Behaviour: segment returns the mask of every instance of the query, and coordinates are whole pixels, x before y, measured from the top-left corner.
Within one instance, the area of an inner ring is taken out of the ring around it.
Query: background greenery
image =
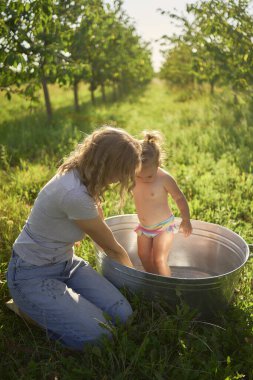
[[[150,302],[126,293],[134,309],[134,313],[128,324],[113,331],[113,340],[99,347],[86,347],[84,352],[76,353],[48,340],[43,331],[23,321],[6,308],[5,302],[10,298],[5,278],[12,245],[24,224],[39,190],[52,176],[61,161],[86,134],[106,123],[126,129],[139,138],[143,130],[155,129],[163,132],[166,155],[165,168],[174,176],[188,199],[192,218],[222,225],[240,234],[248,244],[253,242],[253,104],[252,88],[253,80],[253,20],[249,0],[200,0],[188,5],[184,15],[159,10],[169,21],[181,25],[181,33],[162,38],[165,59],[158,78],[151,80],[153,75],[150,47],[137,33],[127,14],[123,10],[121,0],[114,0],[109,7],[103,0],[21,0],[0,2],[0,104],[0,352],[0,376],[3,380],[114,379],[145,379],[220,380],[253,379],[253,329],[252,262],[248,261],[244,268],[232,302],[228,310],[211,323],[199,320],[196,312],[188,309],[187,305],[179,305],[173,313],[164,301]],[[103,207],[105,216],[135,212],[130,196],[123,210],[118,210],[116,189],[111,189],[106,195]],[[77,253],[89,261],[95,268],[95,258],[91,242],[87,238],[77,249]],[[173,212],[178,215],[176,207],[172,204]]]
[[[185,305],[180,305],[174,314],[164,302],[149,302],[127,294],[135,312],[126,327],[121,327],[115,331],[113,341],[105,343],[103,347],[87,347],[83,353],[75,353],[47,340],[43,331],[24,322],[6,308],[5,303],[9,298],[5,275],[12,244],[23,225],[39,190],[54,173],[62,157],[66,154],[88,133],[105,122],[124,128],[139,138],[143,129],[155,129],[163,132],[167,158],[165,166],[174,175],[189,201],[192,218],[220,224],[238,233],[250,244],[253,240],[252,222],[253,200],[252,155],[253,141],[252,127],[253,117],[250,104],[244,102],[234,105],[231,93],[220,90],[214,97],[205,92],[201,96],[193,91],[170,90],[165,83],[155,79],[141,95],[132,95],[119,102],[99,104],[95,107],[90,103],[88,89],[83,85],[81,92],[81,111],[77,114],[72,111],[72,94],[69,90],[54,86],[49,89],[54,95],[54,118],[49,124],[40,107],[30,110],[30,103],[14,96],[11,103],[2,98],[0,134],[1,138],[0,205],[1,310],[0,315],[0,372],[3,379],[190,379],[252,379],[253,318],[252,275],[252,263],[247,262],[235,293],[235,297],[228,311],[210,324],[197,320],[195,312],[187,309]],[[113,190],[107,194],[103,207],[106,216],[118,214],[117,199]],[[92,244],[86,239],[78,249],[78,253],[95,265]],[[128,199],[123,213],[134,212],[132,200]],[[178,210],[172,205],[177,216]]]
[[[33,1],[22,0],[17,2],[9,1],[0,3],[0,63],[2,71],[0,78],[0,86],[10,100],[13,93],[20,93],[34,99],[37,95],[37,88],[42,87],[47,115],[50,119],[53,113],[51,101],[51,96],[48,85],[54,83],[68,86],[74,93],[73,103],[76,111],[79,111],[79,87],[82,82],[88,83],[92,104],[96,103],[95,92],[97,88],[101,89],[103,101],[107,99],[106,87],[110,85],[113,90],[113,96],[115,100],[131,90],[143,87],[152,77],[151,52],[148,43],[143,41],[137,33],[135,27],[122,7],[123,1],[119,0],[108,2],[101,0],[39,0]]]

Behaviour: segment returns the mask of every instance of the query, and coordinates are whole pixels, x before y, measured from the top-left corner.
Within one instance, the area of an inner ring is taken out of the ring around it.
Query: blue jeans
[[[7,281],[9,289],[14,301],[20,309],[41,326],[46,329],[47,333],[51,338],[60,340],[65,345],[74,349],[80,350],[84,347],[85,343],[97,343],[100,337],[104,334],[110,336],[111,332],[100,324],[106,324],[110,324],[103,314],[105,313],[111,317],[113,324],[117,319],[124,324],[132,312],[131,306],[118,289],[113,286],[109,281],[99,274],[86,262],[82,259],[76,256],[65,262],[40,266],[33,265],[23,260],[14,251],[12,257],[9,263],[7,274]]]

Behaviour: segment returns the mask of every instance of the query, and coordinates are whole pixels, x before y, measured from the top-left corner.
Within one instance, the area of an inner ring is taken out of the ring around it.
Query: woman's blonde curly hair
[[[77,148],[65,160],[58,170],[59,173],[63,173],[75,168],[78,170],[81,180],[86,187],[89,193],[96,201],[100,201],[103,197],[104,192],[108,190],[110,183],[119,183],[119,192],[122,199],[125,193],[133,188],[135,181],[135,173],[141,163],[141,143],[136,139],[122,129],[109,126],[103,126],[87,136],[81,144],[78,144]]]

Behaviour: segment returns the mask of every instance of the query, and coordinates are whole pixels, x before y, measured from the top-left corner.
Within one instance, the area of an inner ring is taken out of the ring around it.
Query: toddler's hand
[[[189,219],[186,219],[182,220],[182,221],[180,225],[180,231],[183,231],[185,237],[188,237],[192,232],[192,227],[191,223]]]

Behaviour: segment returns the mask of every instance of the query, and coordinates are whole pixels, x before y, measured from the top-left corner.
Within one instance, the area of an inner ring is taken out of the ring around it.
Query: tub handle
[[[251,253],[250,252],[249,259],[253,259],[253,244],[248,244],[249,249]]]

